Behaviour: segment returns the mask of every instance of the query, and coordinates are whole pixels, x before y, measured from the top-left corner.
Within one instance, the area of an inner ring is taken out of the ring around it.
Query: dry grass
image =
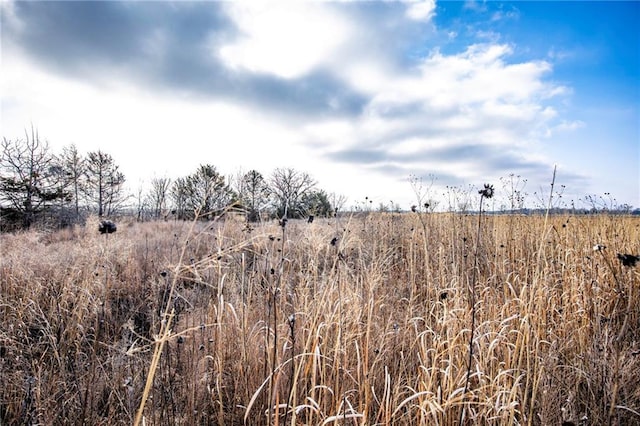
[[[248,229],[236,220],[193,224],[166,222],[120,225],[117,234],[99,235],[95,218],[87,227],[47,234],[33,232],[0,236],[0,425],[41,424],[132,424],[141,405],[140,418],[145,425],[274,424],[457,425],[464,406],[464,424],[627,425],[640,423],[640,268],[622,267],[615,254],[640,252],[640,219],[622,216],[552,216],[546,226],[543,217],[484,216],[480,241],[476,241],[478,217],[453,214],[374,214],[306,223],[291,221],[283,228],[274,222]],[[473,358],[468,392],[464,395],[471,321],[470,288],[476,289],[476,317]],[[608,246],[602,251],[592,251],[595,244]]]

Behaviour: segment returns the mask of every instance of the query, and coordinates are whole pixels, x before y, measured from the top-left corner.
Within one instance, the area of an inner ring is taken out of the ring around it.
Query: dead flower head
[[[484,184],[484,188],[482,190],[478,191],[481,196],[488,199],[492,198],[494,194],[494,189],[493,185],[489,184]]]
[[[116,232],[117,228],[116,224],[112,221],[108,220],[102,220],[99,225],[98,231],[102,234],[108,234]]]
[[[623,266],[632,267],[634,267],[639,260],[640,262],[640,257],[638,256],[633,255],[629,254],[623,254],[617,253],[617,258],[622,262]]]

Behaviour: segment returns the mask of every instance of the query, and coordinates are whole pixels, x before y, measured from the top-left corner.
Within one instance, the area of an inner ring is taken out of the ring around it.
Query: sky
[[[352,207],[371,199],[373,205],[392,202],[407,210],[418,199],[410,177],[422,183],[421,195],[450,204],[452,194],[473,194],[488,182],[496,187],[496,204],[508,204],[509,182],[517,180],[529,206],[541,206],[547,199],[555,167],[558,205],[588,207],[587,195],[607,204],[640,205],[640,2],[470,1],[252,1],[230,2],[108,1],[26,2],[1,0],[1,135],[9,140],[24,137],[25,128],[35,127],[55,154],[73,142],[82,154],[100,149],[114,157],[133,193],[156,177],[180,177],[192,173],[201,164],[211,164],[227,176],[255,169],[268,177],[275,168],[290,167],[310,174],[326,192],[347,196]]]

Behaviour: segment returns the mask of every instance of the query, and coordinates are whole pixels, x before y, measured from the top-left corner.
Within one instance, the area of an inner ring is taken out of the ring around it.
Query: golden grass
[[[308,222],[290,221],[284,229],[275,222],[249,227],[237,220],[202,223],[167,222],[120,224],[116,234],[98,235],[95,217],[84,227],[47,234],[33,232],[0,236],[0,424],[139,424],[408,425],[457,425],[464,408],[463,424],[640,424],[640,267],[622,267],[615,254],[640,252],[640,219],[627,216],[551,216],[545,226],[544,217],[484,216],[477,234],[478,216],[408,213],[404,214],[372,214]],[[469,390],[465,393],[471,320],[470,288],[476,289],[476,319]],[[608,246],[603,251],[592,251],[595,244]]]

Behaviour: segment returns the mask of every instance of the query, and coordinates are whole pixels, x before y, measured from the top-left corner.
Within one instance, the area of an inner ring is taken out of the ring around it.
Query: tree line
[[[247,220],[253,222],[272,217],[300,218],[310,216],[331,216],[347,201],[344,197],[329,194],[317,186],[317,182],[307,173],[290,168],[277,168],[267,177],[258,171],[238,172],[235,176],[225,177],[212,164],[201,164],[192,174],[174,179],[167,177],[152,178],[149,187],[134,194],[128,193],[125,187],[126,178],[111,155],[101,150],[81,154],[73,143],[57,154],[52,153],[48,143],[40,138],[36,129],[25,130],[25,138],[9,139],[3,137],[0,161],[0,226],[1,230],[28,229],[38,222],[61,227],[82,222],[88,214],[96,214],[100,217],[111,217],[128,213],[135,214],[138,220],[165,219],[189,220],[195,218],[209,219],[231,211],[244,214]]]

